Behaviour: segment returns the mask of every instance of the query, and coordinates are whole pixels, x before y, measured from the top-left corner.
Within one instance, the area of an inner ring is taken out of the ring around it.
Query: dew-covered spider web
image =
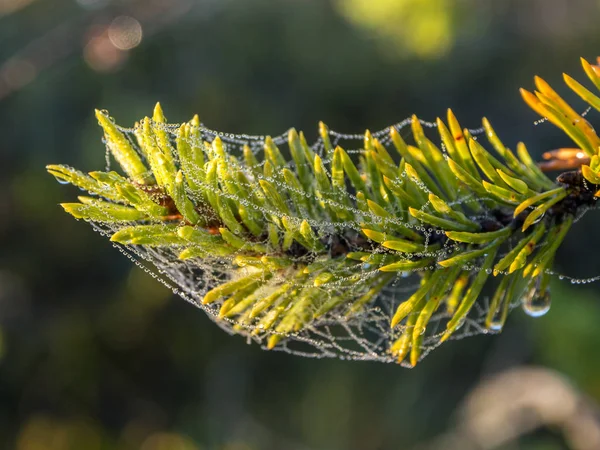
[[[210,254],[201,252],[189,258],[181,259],[182,248],[176,245],[155,246],[114,244],[125,255],[182,298],[204,311],[216,324],[229,333],[241,335],[265,348],[310,357],[336,357],[341,359],[392,362],[398,360],[389,350],[410,324],[408,319],[391,328],[390,323],[398,305],[407,300],[419,287],[424,277],[429,277],[439,269],[435,263],[399,272],[385,273],[378,269],[386,264],[387,253],[382,248],[369,244],[360,233],[367,223],[381,225],[382,217],[358,206],[360,199],[352,189],[346,189],[326,198],[313,197],[285,182],[281,168],[265,175],[265,136],[240,135],[218,132],[200,125],[198,137],[186,137],[190,146],[203,148],[206,156],[210,157],[213,141],[218,137],[223,143],[223,149],[233,162],[227,167],[232,185],[226,187],[195,177],[195,172],[204,168],[182,169],[189,180],[233,207],[239,206],[255,216],[297,225],[305,220],[319,241],[314,245],[322,251],[306,251],[293,242],[286,246],[286,251],[274,250],[286,240],[282,230],[275,234],[281,241],[276,246],[267,230],[252,239],[252,249],[270,258],[270,264],[281,268],[265,274],[258,271],[246,244],[236,251]],[[424,249],[414,257],[435,261],[442,260],[456,250],[454,241],[440,239],[445,230],[407,219],[407,210],[398,210],[384,221],[391,227],[405,227],[424,237]],[[309,149],[321,157],[328,179],[332,179],[332,153],[327,147],[341,146],[357,163],[364,153],[364,134],[344,134],[329,130],[330,144],[319,138]],[[501,274],[488,280],[491,287],[484,289],[464,321],[454,333],[452,339],[500,331],[484,324],[489,308],[491,294],[502,278]],[[443,304],[432,314],[421,342],[420,360],[437,347],[451,313]],[[255,275],[259,288],[236,298],[237,291],[232,291],[213,302],[202,303],[208,292],[225,282]],[[257,206],[251,199],[263,195],[259,190],[258,180],[265,180],[275,186],[283,202],[278,209]],[[287,132],[271,138],[285,159],[282,167],[297,175],[312,167],[298,167],[290,156]],[[485,208],[485,198],[463,191],[455,202],[470,211],[469,204],[477,204],[475,220],[483,220],[493,212]],[[411,118],[371,134],[384,146],[391,147],[390,129],[394,128],[407,137]],[[302,325],[278,331],[277,324],[295,308],[302,317]],[[95,230],[109,237],[124,227],[116,222],[90,221]],[[174,149],[180,125],[152,124],[167,133]],[[518,287],[507,309],[519,306],[527,295],[527,284]],[[206,203],[206,196],[187,186],[186,194],[197,206]],[[119,128],[142,157],[135,129]],[[479,259],[463,267],[473,279],[483,268]],[[254,155],[257,164],[251,167],[243,161],[244,147]],[[371,253],[358,263],[347,254]],[[496,258],[502,257],[515,244],[509,241]],[[320,263],[327,268],[327,274],[317,281]],[[322,203],[321,213],[311,208],[315,201]],[[422,183],[419,188],[425,196],[430,193],[428,187]],[[483,128],[469,131],[476,138],[483,133]],[[437,124],[420,121],[424,128],[435,128]],[[338,220],[322,211],[335,210]],[[207,208],[200,212],[209,216],[215,212]],[[269,341],[274,335],[281,336],[275,343]],[[446,286],[444,293],[450,292],[454,286]],[[276,295],[284,286],[286,294]],[[582,282],[598,281],[599,276]],[[174,151],[175,164],[181,165]],[[303,302],[304,310],[296,305]],[[280,264],[278,257],[287,261]]]

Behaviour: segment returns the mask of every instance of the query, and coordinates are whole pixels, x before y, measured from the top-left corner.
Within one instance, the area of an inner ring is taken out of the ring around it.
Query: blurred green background
[[[535,154],[569,144],[550,124],[533,125],[537,117],[521,102],[518,87],[533,87],[532,76],[537,73],[559,88],[563,70],[584,81],[578,57],[592,59],[600,53],[600,2],[596,0],[77,0],[0,0],[0,448],[24,450],[98,450],[407,449],[452,448],[437,439],[458,430],[465,405],[474,388],[507,369],[536,365],[562,379],[594,409],[600,400],[600,297],[597,283],[582,286],[554,280],[552,311],[536,320],[514,311],[503,334],[493,337],[480,336],[444,345],[413,370],[382,364],[309,359],[263,351],[240,338],[226,335],[205,316],[138,269],[84,223],[71,220],[57,204],[78,194],[44,173],[46,163],[65,163],[87,171],[105,167],[105,152],[92,109],[105,107],[123,126],[151,113],[154,103],[160,100],[171,122],[185,121],[197,112],[208,127],[233,133],[278,134],[293,126],[316,138],[316,121],[323,120],[334,130],[353,133],[386,127],[415,113],[431,122],[452,106],[464,126],[476,129],[485,114],[509,146],[523,139]],[[557,271],[581,278],[600,275],[598,212],[591,211],[576,226],[557,256]],[[582,447],[558,423],[551,423],[500,443],[500,449],[540,449],[593,448],[593,427],[577,433]],[[455,448],[493,448],[470,443]],[[589,121],[599,124],[598,114],[590,112]],[[483,405],[497,407],[492,398]]]

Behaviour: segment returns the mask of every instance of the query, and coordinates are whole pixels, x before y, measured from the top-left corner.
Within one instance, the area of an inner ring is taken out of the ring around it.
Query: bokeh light
[[[37,69],[31,61],[20,59],[13,59],[5,63],[0,72],[0,75],[9,89],[16,90],[24,86],[33,81],[37,74]]]
[[[89,66],[94,70],[100,72],[109,72],[117,70],[127,60],[127,52],[121,50],[114,45],[109,38],[108,29],[102,26],[95,26],[90,30],[89,35],[91,36],[84,47],[83,54],[84,59]]]
[[[119,50],[130,50],[138,46],[142,40],[142,27],[139,21],[133,17],[125,16],[119,16],[113,20],[108,29],[108,36],[112,44]]]

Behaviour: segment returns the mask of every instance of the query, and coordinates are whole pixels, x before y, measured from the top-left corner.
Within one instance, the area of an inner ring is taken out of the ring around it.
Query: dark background
[[[554,279],[552,309],[546,316],[533,320],[518,310],[511,315],[503,335],[483,336],[445,344],[413,370],[382,364],[309,359],[263,351],[221,331],[208,318],[141,271],[86,225],[64,214],[57,203],[75,199],[76,190],[58,184],[43,170],[47,163],[65,163],[87,171],[104,169],[106,156],[93,110],[104,107],[124,126],[150,114],[156,101],[160,100],[170,121],[182,122],[197,112],[208,127],[233,133],[278,134],[293,126],[315,138],[317,120],[323,120],[334,130],[353,133],[382,128],[414,114],[431,121],[452,107],[464,126],[477,129],[484,114],[511,148],[522,139],[534,154],[570,143],[550,124],[532,125],[537,118],[520,99],[518,87],[533,88],[533,74],[542,75],[571,101],[560,75],[565,71],[584,82],[579,56],[593,60],[600,51],[600,3],[590,0],[330,0],[0,0],[0,448],[25,450],[92,449],[194,450],[207,449],[383,449],[446,448],[435,439],[458,428],[466,396],[477,384],[511,368],[535,364],[564,380],[592,404],[600,401],[600,297],[597,283],[580,286]],[[556,258],[557,271],[580,278],[600,275],[598,212],[592,211],[576,225]],[[553,449],[578,448],[560,426],[550,424],[501,444],[506,449]],[[115,17],[134,17],[144,32],[139,46],[121,51],[114,44]],[[587,119],[598,125],[599,115],[591,111]]]

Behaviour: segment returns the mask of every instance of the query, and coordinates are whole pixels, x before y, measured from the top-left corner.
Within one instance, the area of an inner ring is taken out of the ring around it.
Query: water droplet
[[[503,322],[500,318],[496,318],[496,317],[489,323],[488,328],[491,331],[501,331],[503,327]]]
[[[540,317],[546,314],[550,310],[551,304],[551,297],[549,289],[545,289],[544,292],[538,292],[537,286],[533,286],[528,292],[523,300],[522,307],[526,314],[532,317]]]
[[[65,185],[69,184],[69,181],[66,180],[57,176],[54,176],[54,177],[59,184]]]
[[[535,224],[539,223],[544,217],[545,215],[545,213],[544,213],[540,215],[537,219],[532,222],[532,225]]]

